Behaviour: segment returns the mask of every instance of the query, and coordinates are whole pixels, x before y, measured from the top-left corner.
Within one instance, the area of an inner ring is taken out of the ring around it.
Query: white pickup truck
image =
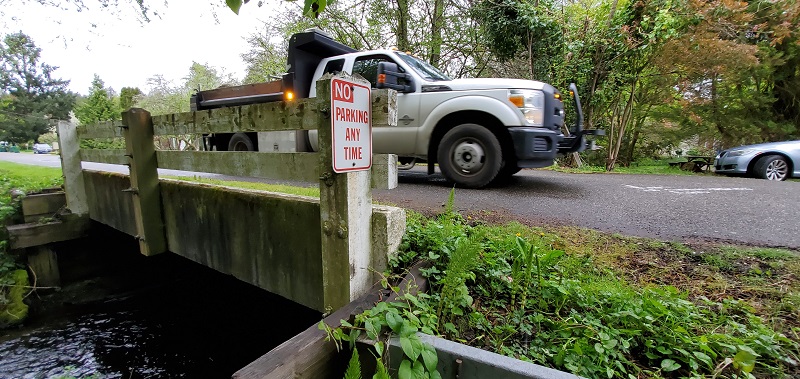
[[[360,75],[372,83],[374,88],[392,88],[397,90],[397,126],[373,127],[373,153],[397,154],[403,167],[411,167],[416,162],[428,162],[428,174],[434,174],[434,164],[438,164],[445,178],[461,187],[479,188],[514,175],[519,169],[551,166],[558,155],[582,151],[593,144],[584,137],[588,135],[602,135],[602,130],[583,130],[580,101],[574,84],[569,87],[576,111],[576,122],[567,137],[562,133],[565,117],[563,95],[551,85],[537,81],[489,78],[471,79],[451,79],[426,62],[403,52],[388,50],[357,51],[339,43],[317,30],[292,35],[289,46],[288,71],[280,81],[198,92],[192,98],[192,109],[196,110],[281,100],[291,92],[295,98],[315,97],[316,80],[327,73],[345,72]],[[206,136],[206,147],[211,150],[295,151],[311,151],[317,148],[316,133],[270,132],[266,133],[243,133]]]

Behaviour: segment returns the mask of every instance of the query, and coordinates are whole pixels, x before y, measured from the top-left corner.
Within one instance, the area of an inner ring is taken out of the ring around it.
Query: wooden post
[[[134,213],[141,254],[148,256],[157,254],[167,251],[167,246],[162,213],[162,208],[157,168],[157,160],[155,150],[153,125],[150,113],[140,108],[132,108],[123,113],[123,135],[125,139],[127,156],[130,161],[130,176],[131,188],[126,190],[133,198]]]
[[[320,204],[323,283],[323,309],[334,311],[362,295],[371,287],[370,259],[371,243],[371,205],[370,174],[369,170],[337,174],[333,170],[331,103],[331,76],[327,75],[317,82],[317,100],[320,113],[318,137],[319,141]]]
[[[46,245],[42,245],[28,248],[28,264],[35,278],[37,287],[61,287],[60,272],[56,253]]]
[[[75,125],[67,121],[58,121],[58,133],[60,149],[60,153],[66,198],[67,207],[73,214],[86,215],[89,211],[84,180],[82,172],[80,153],[80,142],[77,133],[77,129]]]

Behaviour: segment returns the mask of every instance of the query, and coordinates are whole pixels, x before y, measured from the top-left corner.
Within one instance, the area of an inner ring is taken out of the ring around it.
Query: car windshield
[[[395,52],[398,56],[421,76],[426,79],[432,81],[448,81],[452,80],[429,63],[406,54],[399,52]]]

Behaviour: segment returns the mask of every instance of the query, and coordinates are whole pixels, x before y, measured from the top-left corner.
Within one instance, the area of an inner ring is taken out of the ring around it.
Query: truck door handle
[[[404,115],[403,117],[398,120],[403,121],[404,124],[407,125],[412,121],[415,119],[408,116],[410,115]]]

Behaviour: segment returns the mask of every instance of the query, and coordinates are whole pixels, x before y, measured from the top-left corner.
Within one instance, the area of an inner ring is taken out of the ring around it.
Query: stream
[[[21,328],[0,331],[0,379],[27,378],[228,378],[236,371],[319,320],[320,313],[170,253],[149,257],[140,255],[132,238],[108,228],[98,227],[88,239],[54,245],[62,272],[62,288],[58,290],[43,290],[28,296],[32,305],[29,318]]]

